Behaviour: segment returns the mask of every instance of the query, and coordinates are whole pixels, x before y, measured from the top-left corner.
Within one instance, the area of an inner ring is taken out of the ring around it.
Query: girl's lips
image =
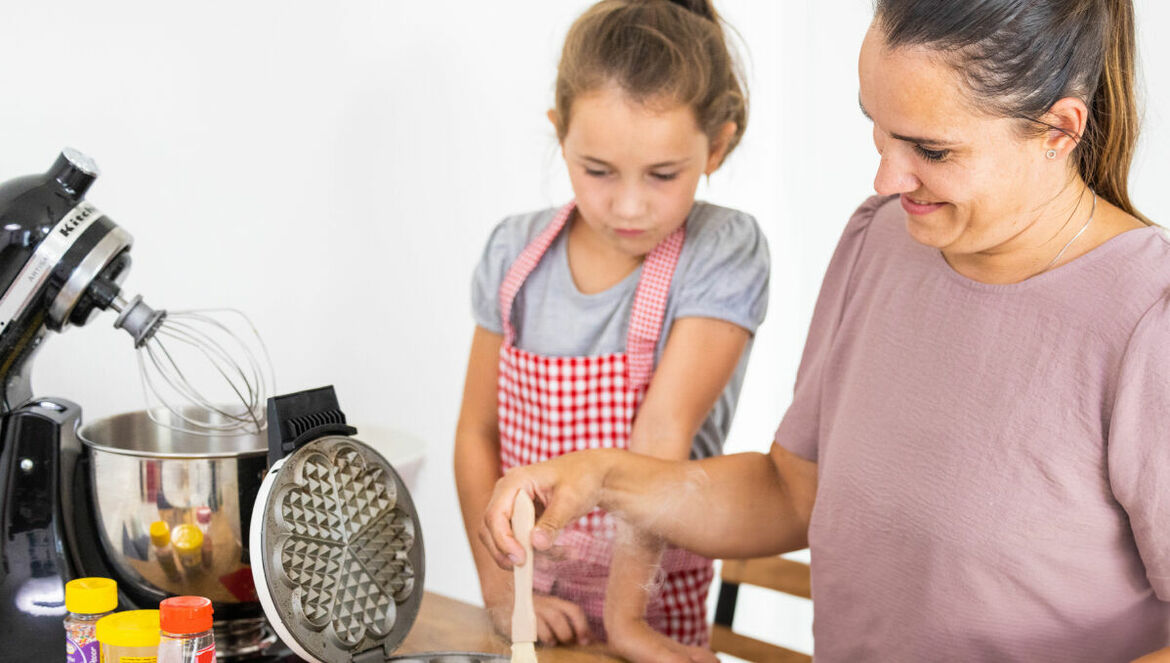
[[[643,230],[631,229],[623,229],[615,228],[614,232],[623,237],[636,237],[641,235],[647,232]]]
[[[918,216],[927,215],[943,207],[945,203],[922,203],[913,201],[909,196],[902,194],[900,200],[903,207],[909,214]]]

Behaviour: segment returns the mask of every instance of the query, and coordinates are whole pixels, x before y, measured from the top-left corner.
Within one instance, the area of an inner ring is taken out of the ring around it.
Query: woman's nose
[[[911,192],[920,188],[921,183],[910,167],[909,169],[899,155],[891,154],[891,150],[887,149],[882,151],[880,163],[874,181],[874,189],[881,195],[890,195]]]

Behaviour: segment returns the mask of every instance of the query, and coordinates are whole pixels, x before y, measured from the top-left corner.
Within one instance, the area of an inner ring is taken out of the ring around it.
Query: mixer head
[[[46,172],[0,182],[0,386],[3,390],[0,411],[6,412],[33,397],[29,377],[31,360],[48,330],[61,331],[71,324],[84,325],[100,309],[107,308],[111,293],[116,294],[130,264],[131,236],[83,197],[99,173],[93,161],[79,152],[66,148]]]
[[[274,385],[272,365],[264,342],[247,316],[235,309],[215,309],[180,311],[155,310],[145,304],[140,295],[127,302],[118,296],[110,306],[120,313],[113,326],[126,330],[133,337],[138,359],[139,373],[151,418],[160,425],[190,433],[214,435],[261,432],[266,426],[266,400]]]
[[[67,147],[47,172],[0,183],[0,414],[32,398],[29,376],[30,361],[48,330],[61,331],[70,324],[83,325],[100,310],[113,309],[120,314],[115,324],[133,335],[148,409],[159,413],[155,422],[187,432],[207,434],[258,433],[265,427],[265,400],[274,387],[271,364],[265,346],[247,316],[231,309],[175,312],[151,309],[138,296],[128,302],[121,297],[121,285],[130,264],[129,251],[133,238],[83,197],[99,173],[93,159]],[[191,416],[192,406],[207,416]]]

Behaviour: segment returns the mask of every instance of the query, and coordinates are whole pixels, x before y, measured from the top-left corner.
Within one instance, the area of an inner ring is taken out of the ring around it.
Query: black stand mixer
[[[154,608],[167,593],[147,583],[126,582],[114,557],[93,498],[92,465],[94,455],[79,440],[80,406],[66,400],[34,397],[29,378],[33,356],[49,331],[84,325],[100,310],[113,309],[121,313],[116,324],[133,335],[136,347],[145,348],[165,325],[166,312],[152,310],[137,297],[128,302],[120,298],[120,285],[129,267],[132,238],[83,197],[98,174],[95,164],[81,153],[66,148],[46,174],[18,178],[0,185],[0,438],[0,661],[51,661],[63,657],[64,582],[83,575],[119,578],[120,608]],[[221,432],[242,421],[257,435],[259,460],[246,478],[258,484],[264,467],[263,412],[265,394],[246,385],[243,407],[214,413],[226,423]],[[242,602],[223,613],[217,606],[216,619],[263,622],[259,606]],[[263,650],[239,659],[221,648],[222,660],[283,660],[288,650],[266,645]],[[163,408],[164,419],[174,413],[173,426],[152,416],[150,420],[179,431],[189,427],[180,407]],[[191,399],[188,380],[181,374],[170,382]]]

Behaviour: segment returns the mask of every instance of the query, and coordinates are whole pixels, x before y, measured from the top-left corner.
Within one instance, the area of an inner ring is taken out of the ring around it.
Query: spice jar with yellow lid
[[[97,663],[99,659],[99,647],[95,633],[96,622],[116,609],[118,601],[116,581],[107,578],[89,577],[69,581],[65,586],[65,603],[68,614],[64,621],[66,640],[66,663]]]
[[[203,534],[196,525],[185,523],[177,526],[171,531],[171,544],[182,567],[188,573],[202,566],[202,557]]]
[[[170,544],[171,534],[170,528],[165,521],[159,520],[151,523],[149,530],[149,534],[154,552],[160,567],[168,578],[173,581],[178,580],[180,576]]]
[[[101,646],[101,663],[157,663],[157,652],[161,636],[159,616],[159,610],[134,610],[115,613],[101,618],[96,624],[96,634]]]

